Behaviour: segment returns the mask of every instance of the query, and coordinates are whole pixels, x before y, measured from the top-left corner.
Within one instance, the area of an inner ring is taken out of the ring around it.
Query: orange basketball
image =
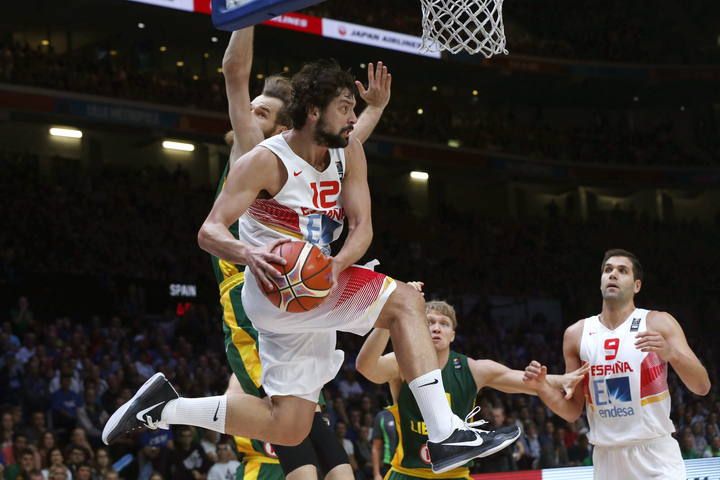
[[[293,241],[276,246],[273,252],[286,260],[286,265],[272,264],[282,276],[269,278],[273,283],[273,288],[269,289],[259,284],[266,296],[275,306],[284,311],[296,313],[312,310],[321,304],[330,292],[332,271],[330,258],[326,256],[316,247],[308,243],[300,241]]]

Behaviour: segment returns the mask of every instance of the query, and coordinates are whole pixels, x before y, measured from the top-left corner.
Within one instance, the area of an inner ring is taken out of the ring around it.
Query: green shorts
[[[233,372],[245,392],[254,396],[263,397],[264,393],[261,389],[261,380],[262,370],[257,345],[258,334],[247,317],[242,305],[241,295],[243,284],[239,278],[239,283],[221,293],[220,301],[223,311],[223,328],[225,340],[226,356]]]
[[[263,463],[251,461],[247,462],[243,462],[237,470],[235,475],[236,480],[284,480],[284,475],[281,467],[279,463]]]
[[[384,480],[414,480],[423,479],[436,478],[438,477],[432,474],[425,473],[425,471],[420,470],[417,476],[401,473],[393,469],[392,469],[385,475]],[[441,476],[444,480],[470,480],[469,474],[468,476],[454,477],[450,477],[446,479]]]

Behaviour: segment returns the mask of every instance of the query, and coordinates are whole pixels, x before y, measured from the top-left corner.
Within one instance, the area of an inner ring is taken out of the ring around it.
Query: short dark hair
[[[615,256],[624,257],[628,258],[632,262],[633,278],[637,280],[643,280],[643,268],[637,256],[631,252],[623,249],[610,249],[605,252],[603,260],[601,266],[601,272],[603,271],[608,259]]]
[[[283,102],[283,106],[277,113],[276,123],[291,128],[292,126],[292,120],[289,111],[289,107],[292,101],[293,95],[293,88],[289,79],[281,75],[274,75],[266,78],[263,89],[262,95],[278,99]]]
[[[332,60],[320,60],[306,64],[302,68],[292,79],[293,97],[289,110],[294,128],[302,128],[306,124],[308,112],[312,106],[324,110],[334,98],[346,89],[354,93],[356,88],[353,75],[348,71],[344,70],[336,61]]]

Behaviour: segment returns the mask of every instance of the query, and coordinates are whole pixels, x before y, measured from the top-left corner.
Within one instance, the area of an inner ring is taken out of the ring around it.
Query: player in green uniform
[[[291,127],[291,121],[285,110],[291,99],[292,89],[288,80],[279,76],[271,76],[266,81],[262,94],[251,101],[249,83],[252,65],[254,28],[250,27],[233,33],[223,58],[223,72],[225,76],[230,118],[233,129],[225,138],[231,149],[230,157],[218,185],[217,194],[221,192],[232,162],[264,140]],[[257,347],[257,332],[245,314],[241,301],[241,293],[244,281],[244,266],[232,264],[212,256],[212,264],[220,292],[220,301],[223,311],[223,325],[226,355],[234,374],[230,380],[229,391],[237,389],[259,397],[265,396],[261,383],[262,370]],[[297,447],[278,447],[280,459],[270,443],[235,436],[235,448],[243,457],[243,463],[236,473],[237,480],[280,480],[284,477],[280,462],[288,474],[289,480],[310,480],[318,477],[314,466],[318,464],[331,479],[350,479],[353,475],[341,445],[337,445],[338,454],[316,455],[313,446],[304,443]],[[377,124],[390,98],[391,76],[381,61],[375,66],[368,64],[368,89],[358,82],[358,92],[368,105],[358,119],[351,136],[364,143]],[[322,444],[326,450],[331,450],[334,435],[314,439],[313,435],[324,429],[321,419],[316,418],[308,442],[314,445]],[[229,230],[237,237],[237,225],[232,225]]]
[[[398,445],[385,480],[408,480],[420,478],[469,479],[469,468],[465,466],[440,474],[433,474],[430,468],[430,459],[426,445],[427,439],[426,427],[412,394],[399,369],[394,353],[382,355],[389,338],[388,330],[375,329],[366,340],[357,358],[356,369],[374,383],[389,383],[394,404],[390,409],[395,416],[398,435]],[[447,397],[454,413],[468,421],[480,410],[474,406],[478,391],[484,387],[489,387],[508,393],[536,394],[523,381],[523,371],[511,369],[491,360],[476,360],[451,350],[450,345],[454,339],[457,322],[454,308],[445,302],[431,301],[426,304],[428,324],[437,354]],[[558,388],[571,393],[576,385],[585,375],[587,366],[561,376],[550,376],[550,382]],[[415,288],[421,289],[423,283],[413,282]],[[478,426],[486,422],[482,420],[470,424]]]

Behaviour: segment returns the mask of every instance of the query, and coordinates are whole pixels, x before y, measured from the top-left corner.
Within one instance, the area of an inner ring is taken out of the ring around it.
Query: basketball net
[[[446,50],[454,54],[465,51],[471,54],[481,53],[484,57],[489,58],[497,54],[508,54],[502,16],[502,6],[503,0],[421,0],[423,19],[422,23],[423,29],[421,50]]]

